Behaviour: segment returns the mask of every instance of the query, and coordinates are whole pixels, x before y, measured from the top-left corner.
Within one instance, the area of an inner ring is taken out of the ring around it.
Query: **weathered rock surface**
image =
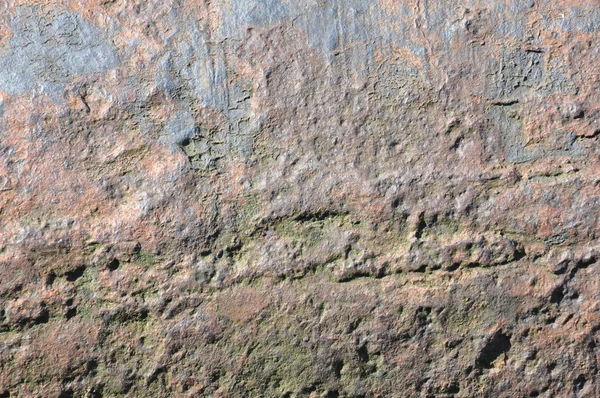
[[[1,0],[0,11],[0,397],[165,397],[169,396],[270,397],[600,397],[600,223],[600,4],[595,0],[345,0]]]

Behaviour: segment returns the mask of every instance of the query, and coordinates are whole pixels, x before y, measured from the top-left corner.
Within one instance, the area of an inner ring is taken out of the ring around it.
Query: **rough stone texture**
[[[600,155],[600,2],[587,0],[1,0],[0,11],[0,397],[161,397],[174,396],[259,397],[600,397]]]

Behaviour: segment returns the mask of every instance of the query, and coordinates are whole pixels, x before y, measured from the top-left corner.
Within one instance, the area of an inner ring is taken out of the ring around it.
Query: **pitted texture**
[[[269,397],[600,397],[598,370],[600,334],[600,149],[600,9],[594,0],[501,0],[323,0],[8,0],[0,2],[0,397],[164,397],[168,396]]]

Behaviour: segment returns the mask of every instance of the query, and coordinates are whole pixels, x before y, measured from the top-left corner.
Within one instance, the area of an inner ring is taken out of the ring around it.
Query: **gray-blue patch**
[[[277,0],[230,0],[230,11],[223,14],[223,23],[218,34],[233,40],[243,40],[247,28],[252,26],[263,27],[279,23],[290,22],[305,33],[308,44],[317,50],[333,64],[341,62],[360,75],[368,75],[373,60],[372,55],[377,51],[385,53],[392,46],[407,46],[410,42],[410,31],[403,29],[397,31],[396,26],[405,26],[414,15],[414,10],[404,7],[402,19],[398,20],[397,16],[390,16],[375,2],[364,0],[337,0],[305,2],[292,2]],[[445,10],[434,15],[438,24],[445,20]],[[336,56],[339,48],[346,54],[342,57]],[[422,52],[414,55],[422,56]]]
[[[168,139],[172,144],[182,145],[191,139],[195,134],[197,129],[196,122],[192,114],[186,111],[182,111],[175,114],[171,120],[167,124]]]
[[[57,93],[76,76],[101,72],[116,66],[118,62],[116,52],[103,32],[74,13],[66,13],[57,14],[53,11],[42,14],[38,7],[19,8],[12,24],[13,35],[9,42],[9,48],[2,51],[8,54],[0,57],[0,90],[10,95],[16,95],[37,88],[52,95]]]

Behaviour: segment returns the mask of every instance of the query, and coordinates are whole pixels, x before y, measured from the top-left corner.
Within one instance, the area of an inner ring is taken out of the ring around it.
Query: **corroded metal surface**
[[[598,380],[600,161],[598,143],[600,135],[600,3],[594,1],[268,0],[2,0],[0,8],[0,397],[222,396],[401,397],[408,396],[600,396]]]

